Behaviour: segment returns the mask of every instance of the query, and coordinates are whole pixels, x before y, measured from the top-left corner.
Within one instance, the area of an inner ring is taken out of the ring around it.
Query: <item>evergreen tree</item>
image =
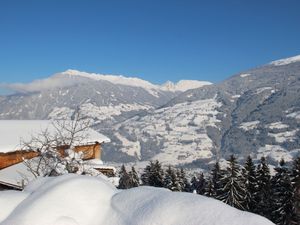
[[[239,166],[237,163],[236,158],[232,155],[228,161],[228,166],[224,174],[221,179],[222,184],[224,185],[220,199],[221,200],[231,206],[235,207],[239,209],[244,209],[245,193],[245,187],[244,187]]]
[[[280,162],[280,166],[275,168],[276,173],[274,177],[272,178],[271,182],[273,195],[272,196],[272,200],[273,204],[272,211],[271,215],[272,221],[278,225],[290,225],[291,217],[292,219],[293,207],[293,187],[289,176],[289,172],[287,168],[283,159]]]
[[[199,184],[197,189],[197,193],[201,195],[204,195],[206,186],[206,181],[203,173],[201,173],[199,177],[199,181],[198,179]]]
[[[134,167],[132,166],[130,173],[129,171],[130,181],[131,187],[138,187],[139,185],[139,177]]]
[[[123,164],[119,173],[119,177],[120,177],[118,188],[121,189],[127,189],[131,187],[131,180],[129,174],[128,174],[124,165]]]
[[[191,180],[191,192],[196,192],[196,191],[198,187],[198,180],[194,175]]]
[[[175,172],[170,165],[169,165],[165,173],[164,181],[163,184],[164,182],[164,187],[170,189],[172,191],[179,191],[180,189],[178,179]]]
[[[206,181],[204,177],[204,174],[202,173],[201,172],[197,179],[195,176],[194,176],[191,181],[192,185],[191,186],[192,191],[194,191],[198,194],[203,195],[205,194]]]
[[[149,165],[147,165],[144,169],[143,173],[141,175],[141,180],[143,185],[151,186],[150,185],[150,179],[152,171],[153,166],[153,162],[151,161],[150,160]]]
[[[211,196],[217,199],[221,199],[220,198],[222,192],[223,186],[221,182],[221,179],[224,172],[220,167],[219,162],[216,162],[211,172],[212,190],[212,194]]]
[[[179,190],[178,191],[182,192],[184,189],[184,184],[185,174],[183,174],[182,175],[181,170],[177,169],[176,174],[176,178],[177,176]]]
[[[292,171],[291,174],[291,180],[293,187],[293,213],[291,221],[291,224],[295,225],[299,225],[300,223],[300,157],[299,157],[294,160]]]
[[[188,192],[190,192],[191,188],[191,186],[187,178],[186,179],[186,175],[185,172],[183,168],[181,168],[179,174],[179,183],[181,186],[181,191]]]
[[[145,185],[157,187],[163,187],[163,176],[164,176],[163,172],[162,167],[158,160],[157,160],[154,162],[150,161],[149,166],[148,164],[144,170],[144,172],[141,177],[141,178],[143,185]]]
[[[257,189],[257,185],[256,168],[252,160],[251,156],[248,156],[247,161],[246,159],[245,165],[243,170],[243,174],[245,185],[246,196],[245,203],[245,209],[251,212],[254,212],[256,207],[257,202],[256,199]]]
[[[270,219],[271,219],[271,210],[272,212],[271,205],[272,207],[271,201],[272,203],[271,196],[271,181],[270,170],[267,164],[265,157],[262,157],[260,163],[257,168],[256,175],[257,173],[257,188],[258,192],[256,194],[255,198],[257,202],[257,206],[254,210],[254,212]]]
[[[211,178],[209,178],[209,179],[206,186],[204,195],[208,197],[214,197],[213,183]]]

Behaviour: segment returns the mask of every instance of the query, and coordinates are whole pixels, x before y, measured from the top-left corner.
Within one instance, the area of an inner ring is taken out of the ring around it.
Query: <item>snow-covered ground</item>
[[[40,179],[29,185],[23,192],[13,191],[4,191],[0,192],[0,225],[109,225],[208,225],[272,225],[273,223],[260,216],[238,210],[216,200],[190,193],[175,193],[163,188],[144,187],[140,187],[122,191],[118,190],[102,178],[74,175],[70,174],[54,178],[46,178]]]
[[[298,62],[300,61],[300,55],[298,55],[293,57],[278,60],[274,61],[273,61],[269,64],[272,65],[279,66],[286,65],[293,63]]]
[[[122,142],[122,146],[121,151],[126,153],[129,155],[141,158],[141,149],[142,143],[151,140],[156,143],[164,143],[159,147],[161,151],[150,160],[156,160],[156,159],[165,164],[170,164],[174,165],[180,163],[190,163],[197,159],[210,159],[213,155],[212,150],[214,149],[215,145],[212,140],[207,134],[207,127],[211,127],[218,128],[218,123],[222,122],[216,117],[219,113],[218,108],[223,105],[214,98],[211,99],[201,100],[192,102],[176,104],[176,105],[155,110],[154,112],[143,117],[141,119],[133,118],[117,126],[116,130],[120,130],[120,126],[126,127],[127,133],[134,137],[138,137],[137,139],[133,138],[130,140],[119,132],[114,133],[115,137]]]

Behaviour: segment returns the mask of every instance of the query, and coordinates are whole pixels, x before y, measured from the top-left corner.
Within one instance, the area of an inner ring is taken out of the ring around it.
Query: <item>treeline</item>
[[[259,214],[269,219],[279,225],[300,225],[300,157],[295,159],[292,166],[288,167],[285,162],[281,159],[279,166],[275,168],[275,175],[271,175],[269,166],[263,156],[259,164],[255,166],[250,155],[247,159],[244,166],[239,165],[233,154],[228,161],[227,169],[222,169],[217,161],[213,167],[208,176],[205,177],[203,173],[194,176],[189,180],[186,175],[186,172],[182,169],[177,169],[169,166],[164,170],[159,161],[151,162],[147,165],[140,177],[140,179],[134,167],[132,167],[130,172],[127,172],[124,165],[121,167],[119,189],[126,189],[143,185],[168,188],[173,191],[186,192],[192,192],[214,198],[220,200],[229,205],[239,209]]]

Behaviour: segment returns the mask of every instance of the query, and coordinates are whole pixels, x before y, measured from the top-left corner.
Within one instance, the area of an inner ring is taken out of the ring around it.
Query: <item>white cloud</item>
[[[62,76],[59,74],[57,74],[53,76],[48,78],[43,79],[35,80],[29,83],[2,83],[0,84],[0,88],[3,88],[11,90],[17,92],[21,93],[36,92],[53,89],[57,88],[61,88],[71,86],[77,83],[82,83],[86,79],[81,79],[78,77]]]

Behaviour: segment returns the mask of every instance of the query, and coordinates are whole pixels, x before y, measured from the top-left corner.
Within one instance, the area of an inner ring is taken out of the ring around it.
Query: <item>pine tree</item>
[[[204,174],[202,173],[201,172],[197,179],[195,176],[194,176],[191,181],[192,184],[191,189],[192,187],[192,191],[194,191],[198,194],[203,195],[205,194],[206,181],[204,177]]]
[[[181,170],[177,170],[176,174],[178,181],[179,187],[179,191],[186,192],[190,192],[191,186],[190,188],[190,184],[187,178],[186,179],[186,175],[185,172],[183,168],[179,169]]]
[[[194,175],[191,180],[191,192],[196,192],[198,185],[198,180]]]
[[[206,186],[204,195],[208,197],[214,197],[213,183],[211,178],[209,178],[209,179]]]
[[[169,165],[165,173],[164,181],[163,184],[164,182],[164,187],[170,189],[172,191],[179,191],[180,189],[178,179],[175,172],[170,165]]]
[[[157,187],[163,187],[163,176],[164,176],[163,172],[162,167],[158,160],[157,160],[154,162],[150,161],[149,166],[148,164],[144,170],[144,172],[141,177],[141,178],[143,185],[145,185]]]
[[[243,175],[245,183],[246,198],[245,201],[245,209],[251,212],[254,212],[256,207],[257,202],[256,199],[257,189],[257,185],[256,168],[252,160],[251,156],[248,156],[247,161],[246,159],[245,165],[243,171]]]
[[[127,189],[131,187],[131,180],[129,174],[128,174],[124,165],[123,164],[119,173],[119,177],[120,177],[118,188],[121,189]]]
[[[206,186],[206,181],[203,173],[201,173],[198,180],[199,184],[197,189],[197,193],[201,195],[204,195]]]
[[[272,211],[271,215],[272,221],[278,225],[290,225],[291,217],[292,219],[293,207],[293,187],[289,176],[289,172],[287,168],[283,159],[280,162],[280,166],[275,168],[276,173],[274,177],[273,177],[271,181],[272,193],[273,191],[272,198]]]
[[[130,181],[131,187],[138,187],[139,185],[139,177],[134,167],[132,166],[130,173],[129,171]]]
[[[256,175],[257,173],[257,188],[258,192],[256,194],[255,198],[257,202],[257,207],[255,207],[254,212],[270,219],[271,219],[271,210],[272,212],[271,205],[272,207],[271,201],[272,203],[271,196],[271,181],[270,170],[267,164],[265,157],[262,157],[260,163],[257,168]]]
[[[224,172],[220,167],[219,162],[216,162],[211,172],[212,190],[212,197],[213,197],[217,199],[221,199],[220,198],[222,191],[223,187],[221,181],[222,176]]]
[[[182,192],[184,189],[184,184],[185,174],[181,174],[181,170],[177,169],[176,174],[176,175],[178,182],[179,191]]]
[[[243,184],[243,183],[239,166],[237,163],[236,158],[232,155],[228,161],[228,166],[225,172],[223,177],[221,178],[221,182],[222,182],[224,186],[222,192],[220,196],[220,200],[221,200],[229,205],[239,209],[244,209],[245,193],[245,188]]]
[[[190,185],[188,178],[187,180],[186,174],[183,168],[181,168],[180,173],[181,180],[183,181],[183,185],[182,190],[184,192],[190,192],[191,190],[191,183]]]
[[[150,164],[145,167],[143,172],[141,176],[141,180],[143,185],[151,186],[150,185],[150,179],[152,171],[153,166],[153,162],[151,161],[148,163]]]
[[[293,213],[291,221],[291,224],[295,225],[299,225],[300,223],[300,157],[299,157],[294,160],[292,171],[291,174],[291,180],[293,187]]]

